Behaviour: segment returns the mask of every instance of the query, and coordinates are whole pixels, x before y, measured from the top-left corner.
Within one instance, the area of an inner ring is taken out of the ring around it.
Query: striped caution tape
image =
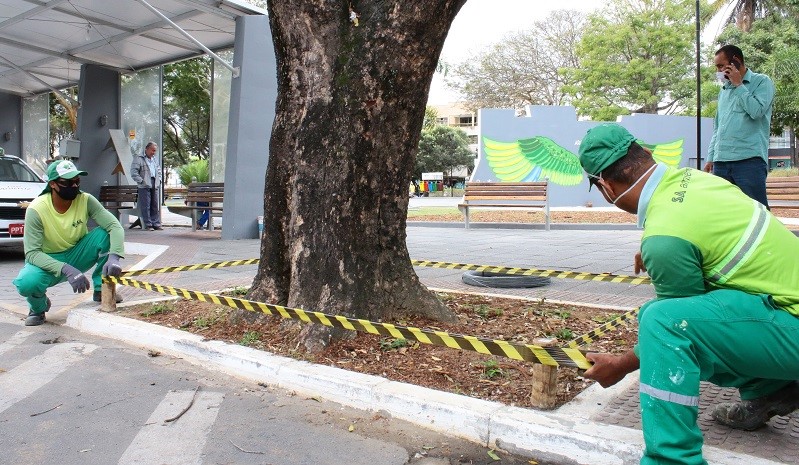
[[[650,278],[645,276],[640,277],[625,275],[620,275],[609,273],[594,273],[570,271],[558,270],[550,270],[483,265],[443,262],[430,261],[424,260],[411,260],[413,266],[474,271],[485,271],[493,273],[517,276],[534,276],[558,278],[604,282],[638,284],[651,284]]]
[[[503,356],[511,359],[553,366],[573,367],[587,369],[592,365],[578,348],[570,347],[542,347],[537,345],[513,343],[508,341],[461,335],[385,323],[379,323],[366,320],[299,309],[236,298],[205,293],[124,278],[104,277],[104,281],[148,290],[164,294],[250,311],[255,311],[310,323],[317,323],[327,326],[413,341],[456,349],[472,351],[487,355]]]
[[[499,274],[504,274],[516,276],[536,276],[602,282],[638,284],[651,284],[650,278],[645,276],[641,277],[608,273],[594,273],[557,270],[550,270],[499,266],[470,264],[421,260],[410,260],[413,266],[449,269],[460,269],[470,271],[486,271]],[[157,274],[184,271],[192,271],[246,265],[258,264],[260,259],[242,259],[238,260],[223,261],[199,264],[130,271],[123,272],[123,276],[133,276]]]
[[[570,341],[567,345],[568,347],[575,348],[586,345],[595,341],[599,337],[607,334],[607,332],[620,326],[628,321],[636,318],[639,311],[639,307],[605,323],[599,327],[589,332]]]
[[[203,270],[237,266],[258,264],[261,259],[254,258],[250,259],[232,260],[199,264],[167,267],[154,269],[133,270],[123,272],[123,276],[131,276],[148,275],[175,272]]]

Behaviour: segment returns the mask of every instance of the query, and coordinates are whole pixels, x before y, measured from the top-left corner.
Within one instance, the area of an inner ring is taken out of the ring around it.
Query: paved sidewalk
[[[553,463],[636,464],[642,447],[636,379],[608,391],[596,385],[557,412],[539,412],[529,409],[515,408],[406,385],[395,386],[382,379],[268,356],[266,360],[243,347],[227,347],[179,332],[96,312],[87,295],[74,296],[66,284],[50,290],[54,306],[47,319],[57,324],[66,322],[83,330],[143,345],[152,345],[245,377],[265,380],[286,388],[315,392],[342,403],[374,409],[478,441],[493,444],[518,454],[545,454]],[[471,229],[409,225],[407,245],[413,259],[620,274],[633,274],[632,257],[638,249],[640,230],[591,230]],[[157,231],[128,230],[126,240],[128,256],[124,262],[126,267],[147,268],[259,257],[258,240],[221,241],[219,231],[193,231],[185,225]],[[735,393],[706,385],[700,406],[700,422],[706,437],[705,455],[712,463],[739,464],[796,463],[799,458],[799,421],[789,417],[775,418],[767,428],[750,434],[718,426],[708,419],[703,407]],[[421,282],[432,288],[497,294],[630,309],[640,305],[654,296],[651,286],[588,282],[553,279],[551,286],[526,290],[478,289],[462,284],[460,271],[416,267]],[[226,268],[148,276],[143,280],[207,292],[231,287],[251,285],[256,266],[241,266]],[[23,300],[15,294],[9,279],[0,284],[0,306],[21,316],[26,312]],[[0,248],[0,272],[13,277],[21,264],[21,253]],[[126,302],[143,301],[159,297],[150,291],[121,287]]]

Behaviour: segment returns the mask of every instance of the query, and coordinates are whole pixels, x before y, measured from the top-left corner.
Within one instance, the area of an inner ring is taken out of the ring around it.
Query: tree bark
[[[289,306],[374,320],[390,320],[416,313],[435,319],[453,321],[457,318],[431,293],[421,285],[411,265],[406,243],[407,187],[410,182],[430,84],[451,22],[466,0],[362,1],[324,0],[268,0],[268,8],[278,66],[278,99],[265,186],[264,235],[261,246],[261,261],[250,295]],[[323,348],[335,335],[329,328],[311,325],[303,329],[300,340],[309,351]],[[358,15],[357,24],[350,19],[352,12]]]

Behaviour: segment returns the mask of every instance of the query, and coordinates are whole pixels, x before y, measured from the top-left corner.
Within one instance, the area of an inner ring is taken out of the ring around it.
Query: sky
[[[468,0],[454,20],[444,45],[441,58],[445,63],[456,64],[478,53],[488,46],[499,41],[509,33],[531,28],[533,22],[544,19],[551,11],[561,9],[576,10],[588,13],[599,10],[609,3],[608,0],[558,0],[552,1],[530,0]],[[454,102],[458,101],[458,95],[446,89],[443,77],[437,73],[434,77],[428,99],[428,104],[434,105]],[[717,20],[709,24],[702,39],[705,43],[721,30]],[[710,37],[704,37],[709,33]]]
[[[568,9],[582,11],[587,13],[602,7],[607,2],[603,0],[559,0],[551,2],[543,2],[539,0],[468,0],[456,17],[451,27],[443,48],[441,59],[447,63],[454,64],[461,62],[478,53],[486,47],[501,40],[504,36],[510,33],[531,28],[534,22],[543,19],[552,11],[558,9]],[[441,74],[435,74],[431,88],[427,104],[441,104],[457,101],[458,95],[446,90]]]

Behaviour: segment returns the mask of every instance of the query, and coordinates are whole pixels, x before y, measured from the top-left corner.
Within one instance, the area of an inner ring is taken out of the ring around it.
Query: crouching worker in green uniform
[[[697,423],[700,380],[738,389],[742,402],[715,405],[710,412],[715,421],[733,428],[753,430],[762,426],[774,415],[787,415],[799,407],[799,259],[799,239],[761,205],[721,178],[690,168],[675,169],[655,162],[650,151],[641,147],[627,130],[616,124],[604,124],[591,129],[581,142],[578,155],[591,184],[598,187],[608,202],[638,216],[638,224],[643,230],[640,253],[635,256],[635,272],[648,271],[658,297],[642,306],[639,315],[639,340],[634,350],[624,355],[590,354],[586,357],[595,363],[584,375],[607,387],[620,381],[626,374],[640,368],[640,399],[645,447],[641,464],[706,464],[702,456],[702,435]]]
[[[45,314],[52,304],[46,294],[46,289],[67,280],[75,293],[83,293],[91,287],[89,281],[83,273],[96,265],[92,278],[94,291],[93,300],[97,302],[101,300],[102,275],[120,276],[122,269],[119,261],[124,255],[124,231],[118,220],[91,195],[80,191],[80,177],[88,174],[84,171],[79,171],[71,161],[64,160],[51,163],[47,170],[48,183],[46,189],[27,207],[23,240],[26,263],[13,282],[21,296],[26,297],[29,307],[29,315],[25,321],[25,326],[36,326],[45,322]],[[88,232],[87,225],[90,217],[100,226]],[[117,293],[117,302],[122,300]]]

